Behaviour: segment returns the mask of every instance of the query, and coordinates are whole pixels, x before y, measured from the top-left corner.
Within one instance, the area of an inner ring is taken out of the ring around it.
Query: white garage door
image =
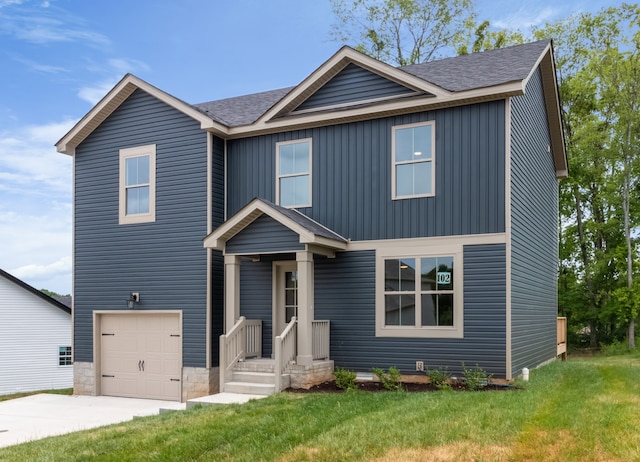
[[[179,315],[174,313],[128,313],[126,314],[102,314],[100,322],[101,395],[143,398],[181,401],[181,387],[182,343]]]

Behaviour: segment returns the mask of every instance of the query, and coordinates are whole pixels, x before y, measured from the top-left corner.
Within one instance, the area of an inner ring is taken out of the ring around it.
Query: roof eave
[[[230,139],[251,135],[258,135],[286,130],[292,130],[345,123],[374,118],[379,118],[408,113],[425,110],[431,110],[446,107],[452,107],[480,102],[497,100],[524,94],[524,89],[522,81],[513,81],[505,84],[484,88],[458,92],[453,92],[437,97],[430,96],[408,99],[404,98],[392,101],[385,101],[371,105],[365,105],[328,112],[320,111],[293,115],[270,120],[261,119],[253,124],[231,127],[227,134]]]
[[[131,74],[126,74],[86,115],[75,124],[73,128],[58,141],[55,145],[58,152],[69,155],[75,155],[75,148],[88,136],[122,104],[136,89],[140,89],[153,96],[179,111],[199,122],[202,129],[226,135],[228,128],[212,119],[192,106]]]

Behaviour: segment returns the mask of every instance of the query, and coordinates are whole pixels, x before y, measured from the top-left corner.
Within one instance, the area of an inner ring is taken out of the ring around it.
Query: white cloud
[[[522,7],[517,11],[505,17],[491,20],[492,25],[497,28],[505,28],[513,30],[527,31],[534,27],[542,26],[547,22],[559,17],[562,12],[559,8],[546,7],[540,10],[527,7]]]
[[[45,2],[37,7],[33,7],[21,1],[7,0],[0,0],[0,8],[12,6],[16,8],[5,8],[9,12],[3,13],[0,19],[0,34],[8,35],[16,39],[36,44],[46,44],[54,42],[80,42],[106,48],[110,43],[108,37],[95,31],[81,19],[59,8],[50,8],[49,2]]]
[[[98,83],[93,86],[88,86],[81,88],[78,92],[78,96],[83,100],[88,102],[92,105],[96,104],[114,87],[118,80],[114,79],[110,80],[106,80]]]
[[[38,288],[45,288],[59,292],[68,293],[71,289],[70,263],[71,253],[71,219],[72,159],[55,151],[53,144],[71,128],[74,122],[67,120],[43,125],[22,127],[10,132],[0,130],[0,267]]]
[[[125,58],[112,58],[107,61],[107,66],[95,66],[95,70],[103,70],[106,68],[107,72],[115,75],[110,78],[102,80],[92,85],[88,85],[81,88],[78,92],[79,98],[94,105],[100,101],[117,83],[126,73],[133,73],[139,70],[149,70],[149,66],[143,62],[138,60]]]
[[[53,74],[66,73],[70,71],[64,67],[52,65],[40,63],[29,59],[19,57],[14,59],[35,71],[39,72]]]
[[[42,265],[43,264],[30,264],[13,269],[8,271],[14,276],[21,279],[41,279],[57,275],[61,273],[66,274],[70,274],[72,270],[72,261],[71,256],[65,256],[51,263]]]

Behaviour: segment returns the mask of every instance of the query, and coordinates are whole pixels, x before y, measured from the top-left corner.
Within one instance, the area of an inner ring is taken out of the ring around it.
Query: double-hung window
[[[422,252],[418,249],[404,250],[395,252],[391,249],[378,250],[376,266],[376,336],[455,338],[461,338],[463,333],[462,266],[461,248],[450,247],[434,253],[430,251]]]
[[[276,143],[277,156],[276,167],[277,176],[276,181],[276,191],[277,203],[284,207],[307,207],[311,206],[311,189],[312,139],[304,139],[295,141]]]
[[[72,346],[59,346],[58,365],[61,366],[69,366],[73,364],[72,357]]]
[[[149,222],[155,221],[155,167],[156,145],[150,145],[120,150],[120,171],[119,224],[127,224]]]
[[[435,121],[392,127],[392,161],[393,165],[392,180],[392,199],[398,199],[431,196],[435,194]]]

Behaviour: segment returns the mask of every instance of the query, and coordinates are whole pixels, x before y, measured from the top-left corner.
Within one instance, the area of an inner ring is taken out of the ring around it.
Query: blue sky
[[[53,145],[128,71],[190,104],[294,85],[300,82],[342,46],[330,40],[330,25],[334,22],[328,0],[103,0],[0,0],[0,267],[36,287],[67,293],[71,292],[72,209],[71,204],[72,158],[55,152]],[[489,19],[494,25],[519,29],[525,33],[531,27],[584,11],[594,11],[620,2],[597,0],[532,1],[528,0],[475,0],[480,19]]]

